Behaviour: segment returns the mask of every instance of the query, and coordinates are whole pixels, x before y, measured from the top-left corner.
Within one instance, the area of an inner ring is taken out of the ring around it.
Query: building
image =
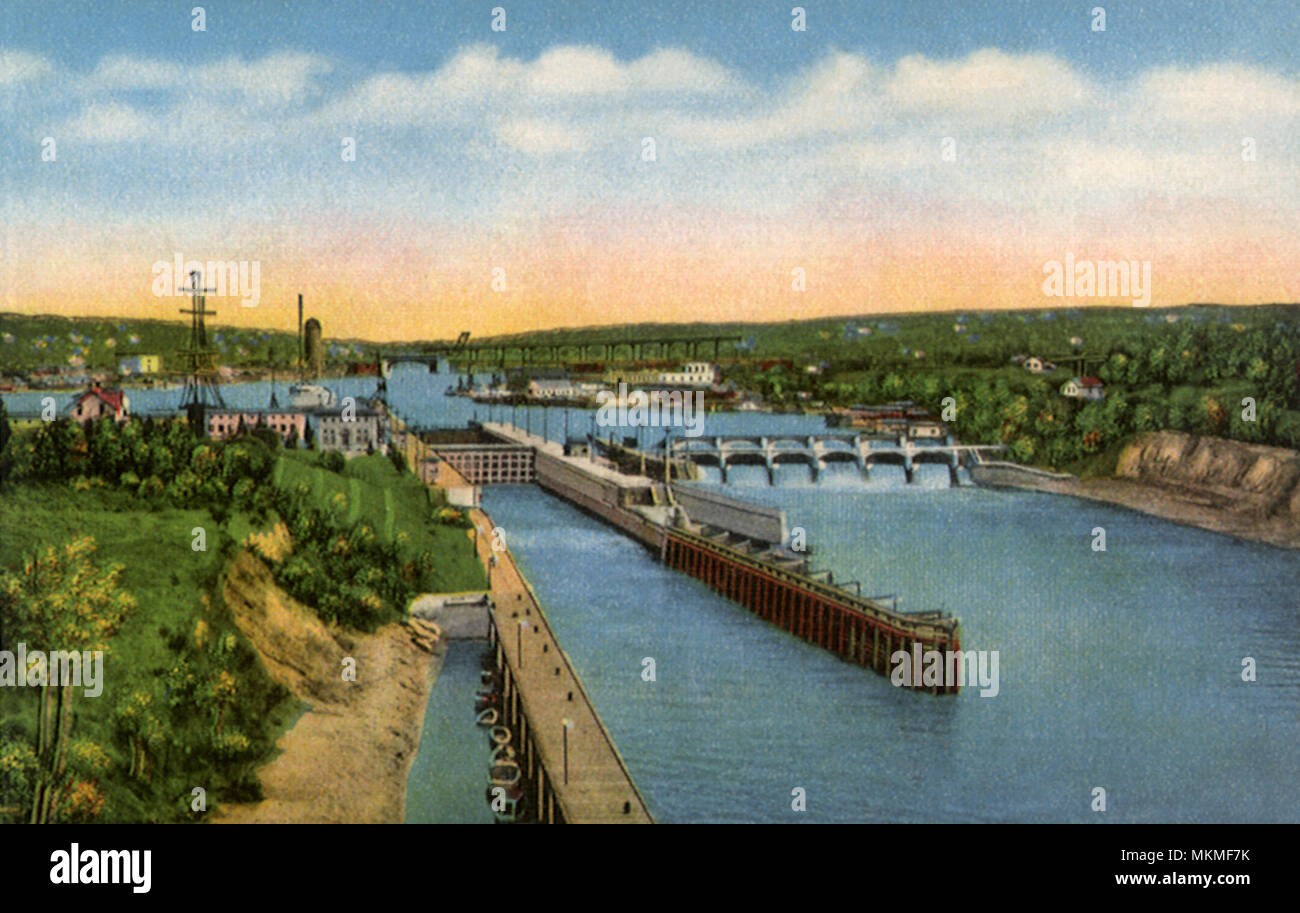
[[[1044,372],[1044,363],[1039,357],[1034,356],[1027,358],[1024,362],[1025,369],[1031,373],[1040,374]]]
[[[585,394],[581,387],[566,379],[532,379],[527,388],[528,397],[545,400],[570,400],[582,398]]]
[[[95,421],[106,415],[111,416],[118,424],[128,420],[130,406],[129,399],[122,390],[107,390],[96,384],[78,396],[74,401],[71,412],[72,419],[77,422]]]
[[[217,440],[223,440],[237,436],[242,429],[247,433],[264,427],[280,434],[284,444],[288,445],[293,438],[301,442],[305,437],[307,414],[299,410],[273,408],[258,410],[242,410],[205,406],[203,410],[203,431],[207,437]]]
[[[163,368],[162,357],[158,355],[140,355],[119,359],[118,372],[121,376],[139,375],[151,375],[161,373]]]
[[[388,439],[386,421],[379,411],[364,405],[342,405],[315,411],[314,415],[317,427],[317,444],[322,451],[336,451],[348,456],[367,453],[372,447],[375,452],[387,452]]]
[[[1061,395],[1066,397],[1094,401],[1105,399],[1105,391],[1103,382],[1095,377],[1074,377],[1064,383],[1060,390]]]
[[[609,384],[615,386],[619,383],[623,383],[629,388],[654,385],[659,382],[660,373],[653,369],[634,369],[612,368],[604,374],[604,380]]]
[[[679,372],[665,372],[660,374],[657,379],[659,383],[668,386],[695,387],[710,387],[717,381],[717,369],[713,364],[706,362],[691,362],[686,364],[683,370]]]
[[[901,439],[945,439],[951,432],[946,424],[912,401],[906,400],[872,405],[856,405],[844,410],[839,410],[827,416],[827,426],[860,429],[871,434],[887,435]]]

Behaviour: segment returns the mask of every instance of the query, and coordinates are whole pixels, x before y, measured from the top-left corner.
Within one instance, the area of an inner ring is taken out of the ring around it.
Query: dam
[[[663,564],[703,582],[766,621],[845,660],[883,675],[890,674],[890,659],[896,651],[960,651],[959,619],[942,611],[903,613],[834,584],[831,573],[822,581],[811,573],[807,557],[785,547],[785,522],[780,512],[678,485],[665,486],[643,476],[629,476],[591,458],[566,456],[560,445],[510,425],[487,422],[482,431],[501,442],[534,449],[533,469],[538,486],[611,524],[651,550]],[[958,693],[956,682],[924,688],[935,695]]]
[[[672,457],[718,467],[723,482],[728,481],[728,468],[737,464],[756,463],[766,468],[769,484],[775,484],[776,466],[785,463],[801,463],[808,466],[814,483],[829,462],[851,462],[865,478],[872,465],[879,463],[897,464],[903,467],[907,481],[912,483],[915,465],[919,463],[941,463],[949,467],[950,485],[959,486],[958,470],[963,465],[979,461],[984,454],[1005,451],[1005,445],[969,445],[947,442],[918,445],[907,439],[886,442],[868,434],[816,434],[799,437],[787,436],[721,436],[696,438],[682,437],[674,439],[667,445]]]

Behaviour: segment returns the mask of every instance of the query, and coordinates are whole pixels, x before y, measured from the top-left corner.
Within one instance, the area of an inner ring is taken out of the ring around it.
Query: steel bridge
[[[463,333],[461,340],[433,345],[421,351],[395,351],[382,354],[380,365],[384,376],[390,376],[392,364],[404,362],[425,363],[434,368],[440,359],[462,366],[503,367],[508,364],[520,366],[556,366],[588,362],[634,362],[646,360],[691,360],[709,357],[716,359],[734,351],[734,345],[743,339],[738,335],[716,335],[685,337],[648,337],[636,339],[608,337],[572,342],[523,341],[465,342]]]

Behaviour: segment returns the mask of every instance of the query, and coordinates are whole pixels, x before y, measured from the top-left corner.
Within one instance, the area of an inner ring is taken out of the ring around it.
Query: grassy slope
[[[349,461],[342,476],[314,465],[310,455],[285,452],[277,464],[274,477],[277,485],[291,488],[301,484],[308,485],[318,503],[325,506],[338,493],[348,497],[349,521],[366,519],[380,536],[391,541],[400,533],[405,532],[409,549],[431,552],[438,556],[438,575],[446,592],[486,589],[486,578],[464,529],[455,527],[426,524],[430,510],[426,488],[410,473],[399,475],[387,458],[379,455],[358,457]]]
[[[170,666],[175,658],[159,631],[163,627],[191,633],[200,617],[229,628],[227,612],[215,598],[205,611],[201,600],[218,578],[220,557],[215,550],[217,527],[206,511],[167,508],[156,511],[142,510],[133,495],[113,490],[75,491],[67,486],[20,486],[4,494],[5,523],[0,524],[0,563],[10,568],[20,564],[22,556],[48,545],[58,545],[78,535],[92,535],[98,546],[95,561],[123,565],[119,584],[137,600],[137,608],[113,640],[104,660],[104,690],[97,699],[76,695],[74,738],[93,740],[112,754],[116,770],[129,769],[131,757],[113,744],[112,712],[131,676]],[[36,704],[34,689],[0,689],[0,719],[17,726],[29,741],[35,728]],[[168,800],[158,795],[143,803],[115,777],[105,783],[112,820],[148,820],[152,806],[162,807]],[[292,723],[300,709],[295,700],[282,700],[262,723],[273,739]],[[207,530],[208,551],[194,551],[191,546],[194,527]]]

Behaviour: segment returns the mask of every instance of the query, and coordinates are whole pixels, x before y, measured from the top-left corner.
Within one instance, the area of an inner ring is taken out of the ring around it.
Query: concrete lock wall
[[[981,486],[1039,487],[1044,484],[1071,485],[1077,480],[1072,476],[1007,462],[986,460],[970,467],[971,480]]]
[[[579,493],[602,504],[613,506],[619,506],[619,486],[612,481],[606,481],[585,473],[566,464],[563,460],[538,451],[535,458],[535,470],[538,482],[545,486],[558,487],[566,491]]]
[[[783,544],[788,538],[787,522],[784,510],[761,506],[714,493],[674,484],[672,488],[674,497],[684,509],[692,521],[727,530],[752,540],[772,544]]]
[[[427,594],[419,597],[411,603],[410,616],[430,621],[440,627],[446,640],[483,640],[488,638],[490,626],[490,596],[486,591],[479,593],[449,594]]]

